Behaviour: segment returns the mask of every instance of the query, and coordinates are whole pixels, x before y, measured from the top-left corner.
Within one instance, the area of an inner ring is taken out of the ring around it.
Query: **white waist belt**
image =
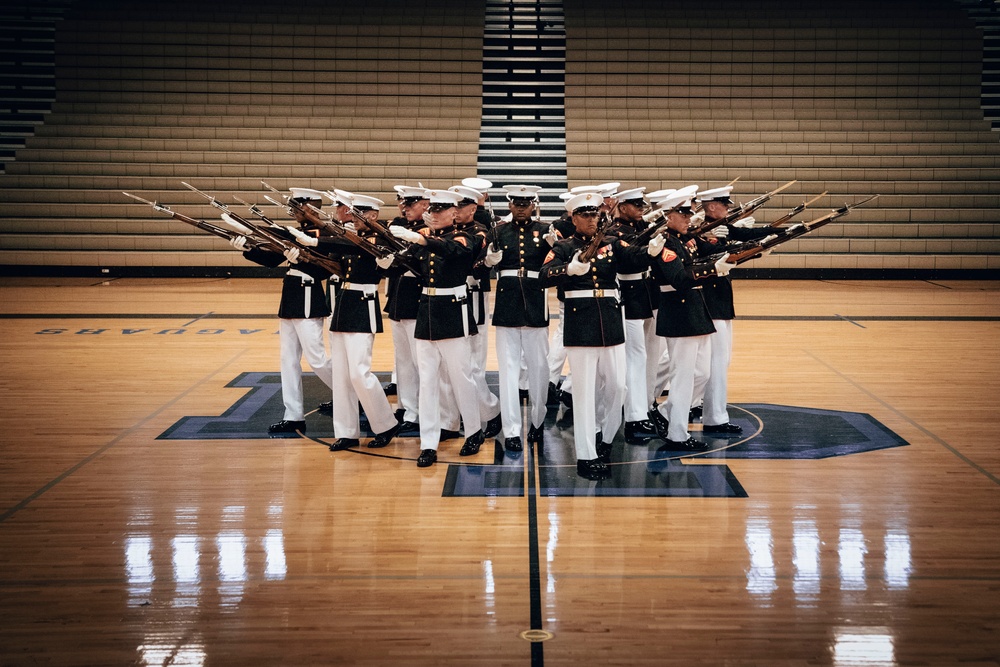
[[[314,278],[307,274],[298,270],[289,268],[286,274],[288,276],[297,277],[301,279],[305,283],[314,283]]]
[[[378,284],[369,284],[346,282],[340,285],[340,289],[363,292],[367,294],[372,294],[378,291]]]
[[[506,269],[498,272],[498,277],[524,277],[538,279],[540,275],[539,271],[535,271],[523,269]]]
[[[618,289],[597,289],[593,290],[571,290],[564,293],[564,298],[611,298],[620,299],[620,294]]]
[[[429,296],[466,296],[467,292],[467,285],[461,285],[456,287],[441,288],[433,287],[426,287],[422,288],[422,293]]]
[[[617,279],[620,281],[636,281],[641,280],[647,277],[649,273],[643,273],[621,274],[617,274]]]
[[[660,291],[665,293],[668,292],[674,292],[677,290],[673,286],[667,285],[660,285]],[[691,288],[693,290],[698,290],[702,289],[702,285],[698,285]]]

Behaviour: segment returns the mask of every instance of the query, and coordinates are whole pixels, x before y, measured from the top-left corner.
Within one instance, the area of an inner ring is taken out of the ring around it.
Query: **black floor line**
[[[529,566],[530,610],[530,629],[535,630],[542,630],[542,613],[537,513],[537,496],[534,445],[529,440],[526,457],[528,490],[528,532]],[[543,643],[539,642],[531,642],[531,667],[542,667],[544,663]]]

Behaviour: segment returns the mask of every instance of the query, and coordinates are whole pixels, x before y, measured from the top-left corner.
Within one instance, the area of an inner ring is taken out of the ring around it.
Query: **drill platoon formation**
[[[768,225],[756,226],[752,213],[795,181],[738,206],[730,199],[734,184],[704,190],[695,185],[646,193],[644,186],[621,190],[619,182],[577,187],[562,195],[566,212],[555,221],[542,222],[537,185],[503,185],[509,213],[495,216],[487,191],[494,184],[476,177],[446,189],[395,185],[399,214],[388,222],[380,221],[381,199],[338,189],[327,191],[294,187],[286,194],[263,182],[267,200],[296,221],[283,226],[265,215],[259,206],[236,198],[253,215],[246,219],[213,196],[184,183],[221,211],[222,225],[193,219],[156,202],[123,194],[226,240],[249,261],[271,268],[287,263],[278,310],[283,419],[268,428],[274,437],[306,432],[301,362],[303,358],[332,394],[319,410],[332,416],[335,451],[361,446],[360,404],[373,435],[366,447],[385,448],[400,432],[419,432],[418,467],[434,465],[441,441],[465,435],[459,456],[476,455],[486,440],[500,436],[507,451],[523,450],[522,397],[527,396],[527,441],[538,447],[544,443],[543,425],[549,406],[561,402],[571,409],[578,476],[593,480],[609,478],[612,443],[620,430],[629,445],[663,439],[664,449],[681,453],[701,450],[707,445],[689,435],[689,421],[701,417],[703,432],[729,438],[742,434],[727,413],[727,377],[732,347],[733,293],[730,272],[738,264],[769,254],[775,246],[825,225],[877,196],[829,212],[809,222],[784,225],[827,193],[799,205]],[[395,361],[391,383],[384,387],[371,369],[375,336],[384,332],[383,313],[388,316]],[[485,381],[489,320],[494,329],[500,396],[492,394]],[[549,287],[557,291],[559,313],[554,334],[549,336]],[[380,285],[386,277],[384,308]]]

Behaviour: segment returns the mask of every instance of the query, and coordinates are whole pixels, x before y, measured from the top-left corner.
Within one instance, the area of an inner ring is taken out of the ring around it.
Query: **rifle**
[[[127,196],[140,202],[150,205],[155,210],[169,214],[173,218],[193,226],[225,240],[230,241],[235,237],[244,235],[201,220],[197,220],[176,212],[165,206],[154,201],[152,202],[127,192],[122,193]],[[246,238],[251,248],[260,248],[275,252],[282,252],[283,249],[278,247],[269,240],[256,239],[251,236]]]
[[[184,186],[208,199],[212,206],[220,210],[241,226],[249,230],[252,234],[262,236],[277,247],[276,252],[282,252],[293,247],[299,249],[300,261],[316,265],[333,274],[341,276],[342,270],[339,263],[317,252],[308,246],[303,245],[295,240],[286,238],[275,233],[271,228],[280,226],[272,222],[269,227],[260,227],[231,211],[227,205],[219,201],[213,196],[199,190],[185,182],[181,182]]]
[[[294,201],[269,185],[265,181],[260,182],[273,192],[280,194],[287,200],[287,204],[280,202],[269,196],[265,195],[265,199],[289,212],[293,210],[301,211],[307,219],[319,228],[327,231],[337,237],[344,239],[379,259],[395,253],[392,249],[387,249],[370,242],[339,224],[328,214],[308,203],[304,204]],[[370,226],[370,222],[362,216],[360,211],[351,207],[352,214]],[[397,256],[396,261],[407,269],[413,270],[406,260]]]
[[[593,260],[600,248],[606,233],[612,223],[611,219],[606,212],[602,211],[600,221],[597,229],[589,244],[580,254],[579,261],[584,262],[589,262]]]
[[[743,243],[737,248],[729,252],[727,263],[740,264],[760,256],[764,252],[788,241],[810,232],[848,214],[852,210],[869,202],[880,196],[875,194],[853,204],[847,204],[839,209],[835,209],[809,222],[778,230],[773,234],[764,238]],[[697,265],[706,267],[715,263],[727,253],[716,253]]]
[[[797,206],[790,211],[768,225],[771,227],[778,227],[797,215],[814,203],[827,194],[825,190],[823,193],[812,199]]]
[[[724,224],[730,224],[748,215],[760,207],[774,196],[797,182],[793,180],[772,191],[759,196],[748,202],[737,207],[732,210],[723,218],[711,222],[706,221],[696,228],[687,232],[692,235],[698,235],[703,234],[715,228]]]

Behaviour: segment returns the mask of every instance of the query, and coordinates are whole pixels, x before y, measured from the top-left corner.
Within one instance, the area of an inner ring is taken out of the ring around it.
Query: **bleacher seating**
[[[220,241],[123,197],[122,190],[160,201],[188,215],[214,221],[218,212],[180,184],[184,180],[235,205],[231,195],[264,204],[261,179],[277,187],[339,188],[381,196],[392,214],[394,183],[445,187],[476,173],[481,112],[484,6],[455,1],[351,0],[335,3],[307,0],[290,7],[273,0],[221,0],[206,8],[192,0],[146,5],[119,1],[78,4],[56,28],[56,103],[0,176],[0,263],[9,269],[69,270],[239,267],[246,262]],[[983,39],[964,3],[941,0],[832,3],[626,0],[620,3],[568,0],[563,3],[566,29],[566,148],[568,185],[614,181],[654,189],[694,183],[715,187],[739,177],[734,197],[744,201],[796,178],[797,184],[777,197],[756,217],[765,222],[824,190],[830,195],[813,207],[818,213],[878,192],[877,202],[754,263],[760,268],[817,270],[996,271],[1000,266],[1000,142],[983,115]]]
[[[668,3],[637,0],[611,4],[590,0],[565,1],[567,37],[566,98],[568,174],[570,184],[615,181],[654,189],[696,183],[709,188],[740,178],[733,196],[744,201],[797,178],[798,183],[773,199],[756,218],[767,222],[812,196],[828,190],[830,194],[814,206],[820,213],[877,192],[879,200],[755,263],[764,269],[1000,269],[1000,145],[980,109],[982,38],[962,6],[949,2],[861,2],[821,3],[690,0]]]

